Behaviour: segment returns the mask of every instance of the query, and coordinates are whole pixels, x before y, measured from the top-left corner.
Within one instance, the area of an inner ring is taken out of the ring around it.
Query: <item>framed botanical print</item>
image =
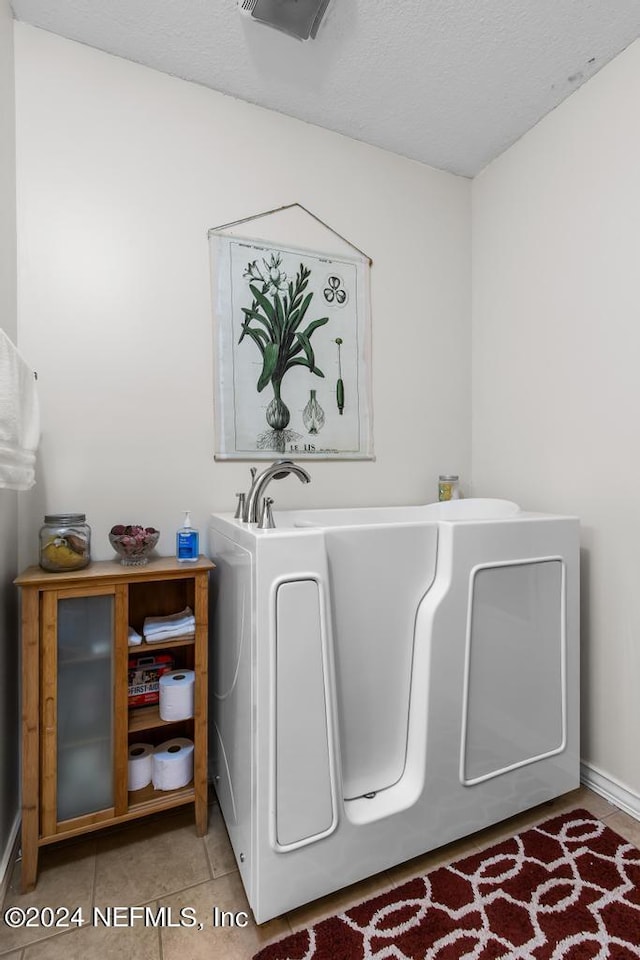
[[[214,311],[216,459],[274,459],[283,455],[298,459],[373,459],[370,375],[370,344],[369,259],[363,255],[334,254],[245,237],[229,236],[212,229],[209,233],[211,255]]]

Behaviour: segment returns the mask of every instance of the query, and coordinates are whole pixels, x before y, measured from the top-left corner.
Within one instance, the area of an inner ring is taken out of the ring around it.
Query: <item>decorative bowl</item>
[[[109,542],[119,556],[123,565],[145,565],[148,561],[148,557],[157,544],[160,534],[158,530],[152,527],[143,527],[139,525],[115,525],[109,533]]]

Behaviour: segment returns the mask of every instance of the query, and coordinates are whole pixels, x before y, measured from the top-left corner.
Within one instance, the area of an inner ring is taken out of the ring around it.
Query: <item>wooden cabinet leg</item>
[[[201,837],[206,835],[208,831],[208,807],[206,793],[204,797],[203,797],[196,793],[195,806],[195,816],[196,832],[197,836]]]
[[[39,846],[38,845],[38,815],[37,808],[23,809],[22,834],[21,890],[23,894],[30,892],[35,888],[37,879]]]

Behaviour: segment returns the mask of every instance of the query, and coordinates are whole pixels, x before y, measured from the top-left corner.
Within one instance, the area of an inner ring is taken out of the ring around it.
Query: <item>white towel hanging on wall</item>
[[[30,369],[6,333],[0,328],[0,488],[27,490],[35,484],[35,456],[40,434],[39,405],[34,372]]]

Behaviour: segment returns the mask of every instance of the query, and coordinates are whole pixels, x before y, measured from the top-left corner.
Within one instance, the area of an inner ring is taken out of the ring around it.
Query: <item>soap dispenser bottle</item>
[[[177,531],[176,538],[176,559],[180,562],[196,562],[199,557],[199,534],[197,530],[191,526],[190,511],[185,511],[185,518],[184,525]]]

